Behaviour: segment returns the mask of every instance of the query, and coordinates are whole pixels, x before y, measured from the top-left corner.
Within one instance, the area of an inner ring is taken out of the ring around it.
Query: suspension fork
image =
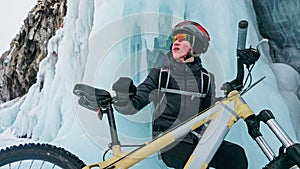
[[[250,136],[254,139],[266,156],[270,161],[274,160],[275,158],[275,154],[270,147],[263,137],[260,131],[260,123],[263,119],[267,120],[267,116],[263,114],[257,115],[257,117],[254,113],[239,94],[237,91],[233,91],[229,93],[228,98],[225,102],[234,101],[234,110],[238,115],[241,118],[246,122],[248,128],[248,132]]]
[[[300,144],[293,142],[292,140],[285,131],[279,124],[270,110],[263,110],[256,116],[254,113],[239,94],[236,90],[229,93],[228,98],[223,102],[226,104],[232,101],[234,102],[234,110],[237,114],[239,118],[242,118],[246,123],[248,128],[248,132],[250,136],[254,139],[269,160],[270,161],[278,160],[275,153],[274,153],[269,145],[265,140],[262,135],[260,131],[260,121],[264,122],[269,127],[279,140],[286,149],[286,153],[294,163],[300,166]],[[231,123],[234,124],[237,119],[233,118]]]
[[[287,154],[289,158],[286,162],[293,163],[299,166],[300,166],[300,144],[293,142],[292,140],[285,131],[279,124],[275,119],[274,115],[273,114],[270,110],[262,110],[257,116],[253,115],[248,118],[245,120],[247,124],[248,128],[249,135],[255,140],[266,156],[269,160],[270,162],[275,161],[285,161],[280,158],[286,158],[283,156],[279,156],[281,155],[280,153],[278,157],[276,157],[276,155],[272,150],[269,145],[264,139],[260,131],[260,122],[264,122],[271,130],[282,144],[285,149],[286,147],[286,154]],[[277,166],[281,165],[282,162],[278,162]]]

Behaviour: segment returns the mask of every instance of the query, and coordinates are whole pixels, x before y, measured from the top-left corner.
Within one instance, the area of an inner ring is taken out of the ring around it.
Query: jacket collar
[[[191,71],[194,75],[200,74],[201,68],[203,68],[201,60],[199,57],[195,57],[195,61],[193,62],[187,63],[183,63],[176,61],[173,57],[172,53],[170,52],[168,52],[164,60],[163,65],[165,68],[169,68],[171,70],[177,75],[183,75],[186,71],[187,70]]]

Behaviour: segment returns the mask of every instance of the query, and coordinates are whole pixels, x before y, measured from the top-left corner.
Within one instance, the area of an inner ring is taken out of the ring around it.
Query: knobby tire
[[[40,161],[42,167],[45,163],[52,165],[52,168],[58,167],[64,169],[80,169],[84,167],[86,165],[79,158],[66,150],[62,148],[47,144],[38,144],[30,143],[28,144],[13,146],[9,147],[0,151],[0,168],[4,166],[10,168],[11,168],[12,164],[18,163],[16,168],[28,169],[32,168],[32,163],[30,167],[20,167],[22,164],[22,162],[33,163],[37,161]]]

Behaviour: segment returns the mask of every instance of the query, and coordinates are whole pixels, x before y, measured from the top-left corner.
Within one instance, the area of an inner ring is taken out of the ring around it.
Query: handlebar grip
[[[246,20],[242,20],[240,21],[238,27],[239,25],[238,33],[237,48],[238,50],[242,50],[245,49],[246,40],[247,34],[248,22]]]

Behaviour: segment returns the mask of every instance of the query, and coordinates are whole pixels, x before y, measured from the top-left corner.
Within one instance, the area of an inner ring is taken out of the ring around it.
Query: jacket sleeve
[[[209,84],[209,88],[206,96],[203,100],[203,102],[201,107],[201,111],[202,111],[208,108],[213,104],[215,103],[215,98],[216,94],[215,89],[216,91],[215,80],[214,75],[211,73],[209,73],[209,80],[210,80]]]
[[[127,115],[131,115],[136,113],[140,110],[146,106],[152,101],[153,95],[157,89],[158,85],[158,81],[159,69],[154,68],[150,70],[150,72],[144,81],[137,87],[137,91],[135,96],[132,98],[131,99],[128,105],[124,106],[121,107],[121,106],[114,105],[114,107],[119,113]]]

